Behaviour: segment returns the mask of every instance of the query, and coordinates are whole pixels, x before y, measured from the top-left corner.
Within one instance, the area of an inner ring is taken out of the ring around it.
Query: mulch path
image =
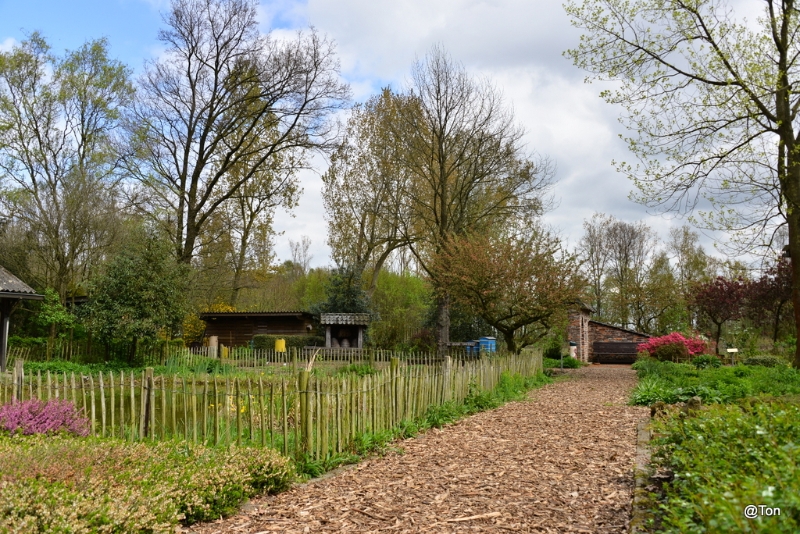
[[[208,534],[234,532],[258,533],[373,532],[465,532],[624,533],[628,528],[633,487],[633,466],[636,449],[636,422],[646,416],[646,408],[626,406],[627,395],[635,383],[635,373],[627,366],[594,366],[568,372],[573,377],[532,392],[528,401],[511,403],[495,410],[481,413],[442,429],[433,429],[415,438],[399,442],[387,455],[369,460],[331,476],[300,485],[280,495],[263,497],[252,501],[235,517],[186,528],[184,532]]]

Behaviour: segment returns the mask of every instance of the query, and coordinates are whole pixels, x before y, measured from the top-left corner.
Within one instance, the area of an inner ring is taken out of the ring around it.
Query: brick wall
[[[593,321],[589,321],[589,339],[588,348],[589,352],[588,357],[591,362],[593,358],[592,344],[595,342],[626,342],[645,343],[649,338],[649,336],[620,328]]]
[[[590,344],[589,326],[590,322],[588,310],[572,311],[569,315],[568,336],[568,340],[577,344],[576,358],[588,363],[591,349]]]

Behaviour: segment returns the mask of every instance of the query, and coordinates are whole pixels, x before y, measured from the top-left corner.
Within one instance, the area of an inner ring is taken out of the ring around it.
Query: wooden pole
[[[301,447],[303,452],[308,453],[310,445],[307,427],[309,420],[308,388],[309,374],[308,370],[301,370],[298,374],[298,390],[300,406],[300,415],[299,420],[301,433],[300,434]]]

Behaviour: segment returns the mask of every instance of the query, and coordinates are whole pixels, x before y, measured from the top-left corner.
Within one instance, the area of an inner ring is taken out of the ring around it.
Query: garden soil
[[[626,365],[595,365],[567,372],[570,378],[531,392],[528,399],[475,415],[455,424],[394,444],[384,456],[373,458],[329,476],[299,485],[284,493],[253,500],[235,517],[182,529],[192,533],[304,533],[329,532],[363,533],[384,531],[438,533],[460,532],[627,533],[631,507],[637,422],[646,416],[646,408],[626,406],[627,395],[635,384],[635,373]]]

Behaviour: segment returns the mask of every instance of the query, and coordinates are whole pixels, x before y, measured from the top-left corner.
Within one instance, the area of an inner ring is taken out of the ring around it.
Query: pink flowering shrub
[[[0,430],[4,430],[13,434],[18,432],[25,435],[38,434],[50,434],[64,432],[80,436],[88,436],[90,428],[90,423],[88,419],[77,411],[73,403],[66,400],[51,399],[47,402],[35,399],[0,406]]]
[[[678,332],[674,332],[664,336],[651,338],[645,343],[639,344],[637,348],[638,352],[648,352],[651,356],[655,356],[656,351],[662,346],[676,344],[681,344],[685,346],[690,356],[693,356],[706,353],[708,349],[706,342],[701,339],[695,338],[687,338]]]

